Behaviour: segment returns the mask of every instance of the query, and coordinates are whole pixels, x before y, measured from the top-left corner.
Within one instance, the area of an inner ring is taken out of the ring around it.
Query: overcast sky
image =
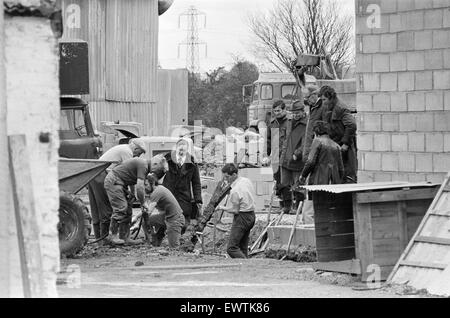
[[[199,46],[200,66],[201,73],[221,66],[230,67],[233,61],[233,56],[239,56],[251,61],[256,62],[249,49],[252,40],[252,35],[246,22],[247,14],[271,9],[277,0],[174,0],[173,4],[166,13],[159,17],[159,61],[162,67],[167,69],[182,68],[186,67],[186,46],[179,47],[179,43],[186,41],[187,31],[186,17],[179,18],[191,5],[206,15],[206,28],[204,28],[204,16],[199,16],[199,37],[200,41],[207,43],[207,53],[204,45]],[[354,14],[354,0],[339,0],[342,4],[343,14]],[[179,19],[181,23],[179,28]]]

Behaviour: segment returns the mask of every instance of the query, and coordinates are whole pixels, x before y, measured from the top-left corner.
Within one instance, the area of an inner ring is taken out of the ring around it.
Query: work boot
[[[124,240],[119,238],[119,225],[116,220],[112,219],[110,225],[109,231],[109,235],[105,238],[105,244],[114,245],[124,245],[125,243],[125,241]]]
[[[93,230],[95,239],[99,239],[101,237],[100,230],[100,225],[98,222],[97,224],[93,224]]]
[[[295,214],[295,210],[293,213],[292,208],[292,200],[286,200],[284,203],[284,205],[283,210],[285,214]]]
[[[125,245],[137,245],[143,243],[139,240],[134,240],[130,238],[130,224],[126,222],[122,222],[124,223],[119,224],[119,239],[123,240]]]

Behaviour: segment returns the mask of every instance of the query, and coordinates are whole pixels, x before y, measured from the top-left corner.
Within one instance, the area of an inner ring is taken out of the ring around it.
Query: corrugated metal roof
[[[373,182],[371,183],[342,184],[322,185],[316,185],[302,186],[300,187],[312,192],[317,191],[323,191],[333,193],[342,193],[355,192],[368,191],[388,189],[406,188],[429,187],[434,187],[440,185],[435,183],[426,183],[424,182],[420,183],[398,182]]]

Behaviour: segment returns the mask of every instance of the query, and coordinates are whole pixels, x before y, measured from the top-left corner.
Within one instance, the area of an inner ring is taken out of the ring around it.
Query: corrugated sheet
[[[143,135],[155,135],[159,134],[156,123],[157,118],[156,113],[156,103],[138,103],[124,102],[102,101],[94,101],[89,103],[90,111],[94,125],[98,130],[101,121],[135,121],[143,124]]]
[[[156,0],[108,0],[106,8],[106,78],[107,82],[106,91],[106,99],[118,101],[139,102],[156,102],[157,98],[156,91],[156,81],[158,41],[158,6]]]
[[[374,182],[370,183],[343,184],[322,185],[318,185],[302,186],[300,187],[312,192],[317,191],[323,191],[333,193],[340,193],[355,192],[375,190],[389,189],[404,188],[429,187],[434,187],[440,184],[430,183],[420,183],[398,182]]]
[[[89,79],[90,88],[89,101],[105,100],[106,93],[105,90],[106,85],[105,78],[105,42],[106,24],[105,20],[106,14],[106,0],[62,0],[63,23],[64,27],[63,39],[81,39],[88,42],[89,58]],[[79,20],[80,18],[79,28],[73,27],[77,24],[70,23],[77,13],[68,7],[73,4],[78,5],[80,9]]]
[[[158,115],[161,119],[158,124],[162,125],[161,130],[164,134],[167,134],[170,125],[186,125],[188,121],[188,71],[185,69],[170,70],[158,69],[158,109],[162,114]]]

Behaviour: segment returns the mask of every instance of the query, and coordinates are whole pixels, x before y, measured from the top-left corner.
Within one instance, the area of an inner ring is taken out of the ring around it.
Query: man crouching
[[[146,193],[149,197],[148,211],[149,215],[148,220],[148,225],[151,230],[152,236],[152,246],[160,246],[165,235],[167,234],[168,242],[170,248],[178,248],[180,245],[181,231],[185,221],[182,210],[178,202],[172,193],[165,187],[159,184],[157,175],[151,172],[147,177]]]
[[[228,202],[230,202],[231,206],[221,206],[218,208],[235,215],[234,216],[227,248],[227,252],[231,258],[248,258],[248,248],[250,232],[255,223],[255,193],[253,183],[247,178],[238,176],[238,169],[234,164],[228,163],[222,168],[222,172],[225,179],[231,186]]]

